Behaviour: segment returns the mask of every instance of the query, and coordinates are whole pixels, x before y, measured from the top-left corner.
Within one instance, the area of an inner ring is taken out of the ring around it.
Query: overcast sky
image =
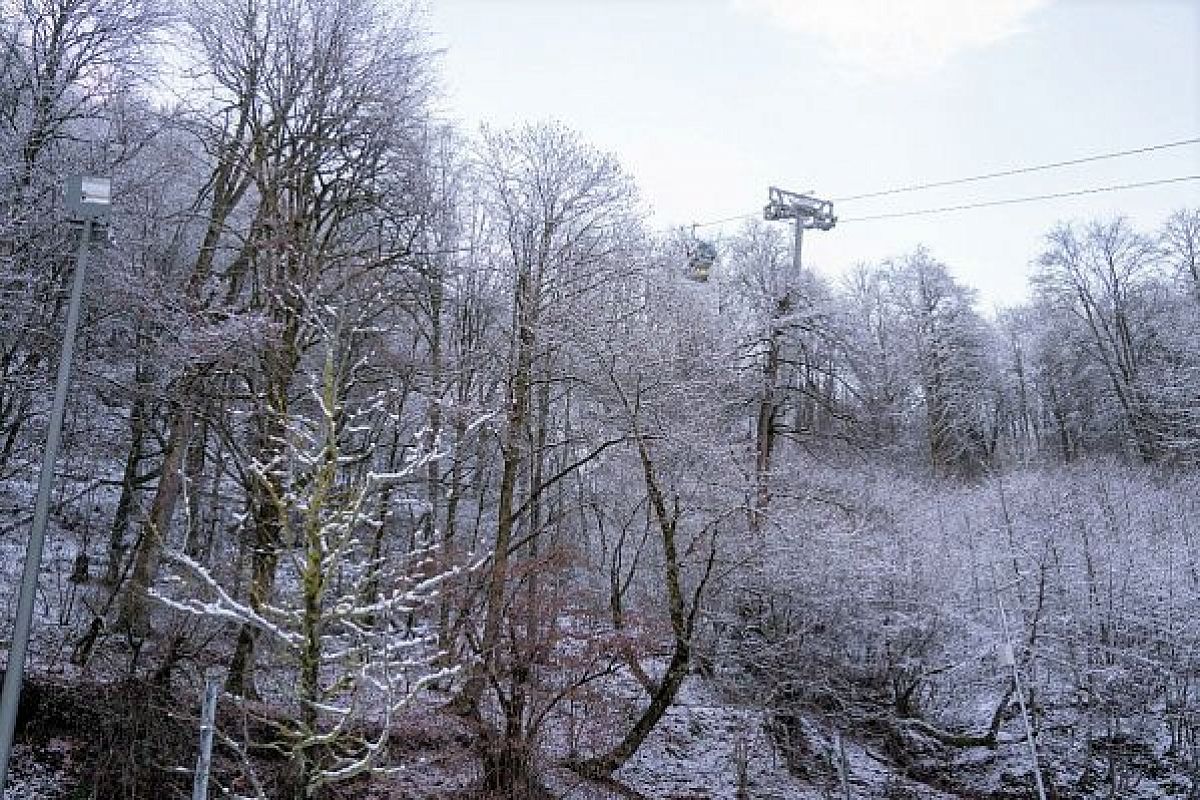
[[[444,110],[467,127],[557,118],[599,147],[615,153],[636,180],[657,224],[682,224],[762,211],[769,185],[836,197],[1200,137],[1200,0],[565,0],[433,0],[428,22],[443,53]],[[805,263],[827,273],[909,252],[921,243],[981,294],[984,307],[1020,300],[1042,237],[1056,221],[1127,214],[1142,228],[1156,227],[1173,208],[1200,205],[1200,181],[1074,198],[902,219],[852,222],[853,217],[1200,174],[1200,145],[925,192],[835,204],[842,221],[833,231],[806,234]],[[740,222],[704,228],[709,237],[732,234]]]

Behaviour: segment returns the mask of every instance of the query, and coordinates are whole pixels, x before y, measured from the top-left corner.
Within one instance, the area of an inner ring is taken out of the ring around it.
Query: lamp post
[[[37,493],[33,522],[27,549],[17,610],[0,699],[0,797],[6,784],[29,639],[37,581],[44,544],[53,474],[59,446],[71,365],[81,306],[87,260],[93,228],[104,224],[111,205],[111,184],[108,178],[71,176],[66,182],[66,206],[72,220],[82,224],[53,402]]]

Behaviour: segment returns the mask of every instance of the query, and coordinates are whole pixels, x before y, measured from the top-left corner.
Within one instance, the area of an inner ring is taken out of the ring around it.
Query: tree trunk
[[[186,498],[187,522],[185,550],[190,557],[198,557],[204,549],[201,540],[201,488],[206,460],[206,442],[208,434],[207,422],[202,418],[193,437],[185,459],[185,473],[188,493]]]
[[[149,516],[143,525],[129,582],[125,590],[118,621],[119,628],[141,635],[145,633],[148,590],[156,576],[162,549],[169,534],[171,522],[183,484],[183,465],[192,431],[192,415],[189,407],[185,403],[177,408],[173,415],[166,453],[159,482]]]
[[[581,774],[592,777],[606,777],[626,763],[637,751],[673,703],[689,668],[692,638],[698,593],[690,610],[685,609],[676,539],[676,529],[679,516],[678,508],[669,510],[644,438],[638,434],[638,448],[648,495],[661,533],[665,565],[664,576],[667,591],[669,615],[674,636],[672,656],[662,679],[651,694],[650,703],[614,748],[603,755],[573,763],[572,767]]]
[[[755,435],[755,483],[750,520],[751,533],[760,535],[770,501],[771,472],[776,429],[776,419],[778,412],[777,387],[780,364],[780,332],[774,325],[768,341],[768,349],[762,372],[762,392],[759,402]]]
[[[111,587],[117,586],[126,550],[125,538],[135,499],[138,468],[142,458],[146,420],[145,400],[140,397],[135,400],[130,413],[130,446],[122,478],[122,487],[110,530],[104,585]]]
[[[264,372],[266,376],[265,407],[261,411],[259,437],[251,487],[254,546],[252,558],[252,573],[248,596],[249,605],[256,613],[260,613],[273,591],[281,549],[291,543],[282,541],[286,525],[282,483],[278,461],[286,445],[289,415],[289,391],[299,360],[299,308],[285,308],[283,330],[280,343],[263,354]],[[245,622],[241,627],[226,682],[226,690],[232,694],[253,698],[257,696],[253,681],[258,630]]]
[[[525,455],[523,445],[530,405],[533,351],[535,342],[533,314],[537,301],[532,292],[530,271],[526,267],[518,277],[515,317],[517,331],[516,362],[508,399],[508,413],[502,445],[502,466],[498,497],[497,524],[493,555],[486,585],[484,630],[481,640],[479,661],[463,688],[462,699],[470,709],[477,710],[487,677],[494,669],[500,640],[501,624],[504,613],[511,545],[515,523],[514,502],[520,469]]]

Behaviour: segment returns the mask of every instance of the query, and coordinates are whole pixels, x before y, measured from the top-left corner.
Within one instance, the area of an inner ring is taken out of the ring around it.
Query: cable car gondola
[[[686,243],[688,270],[688,278],[698,282],[707,282],[712,268],[717,258],[717,248],[710,242],[696,238],[694,232],[688,236]]]

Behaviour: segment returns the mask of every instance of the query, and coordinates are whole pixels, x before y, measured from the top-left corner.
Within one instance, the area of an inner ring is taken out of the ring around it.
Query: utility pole
[[[54,468],[59,447],[72,359],[82,300],[86,266],[93,230],[103,225],[111,205],[110,179],[73,176],[66,183],[66,205],[73,221],[82,223],[55,391],[35,504],[34,517],[26,554],[17,610],[0,699],[0,798],[4,794],[28,647],[37,582],[44,545]]]

